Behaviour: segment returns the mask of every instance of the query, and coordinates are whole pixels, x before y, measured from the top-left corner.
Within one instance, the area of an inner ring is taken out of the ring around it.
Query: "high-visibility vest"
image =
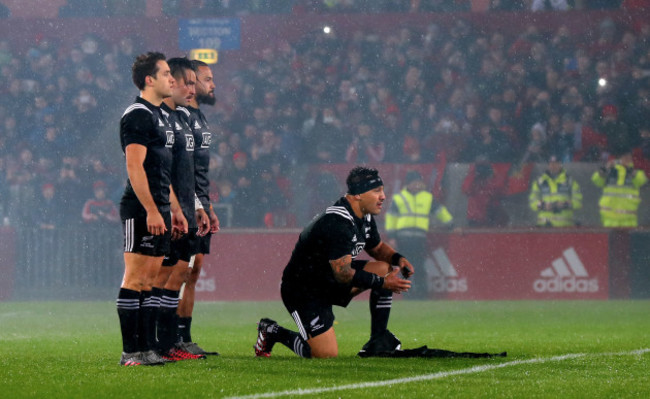
[[[392,203],[391,208],[386,216],[386,228],[387,232],[406,229],[418,229],[424,231],[429,231],[429,215],[433,212],[438,219],[447,225],[454,219],[445,207],[441,205],[433,208],[433,196],[430,192],[424,191],[420,191],[414,195],[405,188],[397,194],[392,197]]]
[[[539,178],[534,182],[529,197],[529,204],[531,209],[537,213],[537,225],[542,226],[565,227],[574,225],[574,210],[582,208],[582,196],[579,185],[574,179],[567,174],[563,169],[557,176],[553,177],[547,171]],[[568,202],[571,207],[557,211],[540,209],[540,203],[558,204]]]
[[[592,176],[592,182],[597,186],[603,188],[603,193],[599,201],[601,220],[604,227],[637,227],[638,223],[637,214],[638,208],[641,201],[640,194],[640,187],[647,183],[648,179],[644,171],[618,164],[615,164],[604,177],[597,171]]]

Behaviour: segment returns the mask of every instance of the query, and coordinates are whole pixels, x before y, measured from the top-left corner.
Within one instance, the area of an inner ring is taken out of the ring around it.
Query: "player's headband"
[[[348,186],[348,193],[352,195],[356,195],[364,193],[378,187],[383,186],[383,182],[381,178],[377,175],[371,175],[358,182],[352,183]]]

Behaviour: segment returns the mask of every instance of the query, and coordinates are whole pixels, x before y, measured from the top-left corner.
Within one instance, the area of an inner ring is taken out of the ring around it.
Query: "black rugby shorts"
[[[172,240],[169,254],[165,256],[162,266],[173,266],[177,264],[179,260],[182,261],[189,262],[192,256],[198,253],[199,237],[197,235],[198,228],[189,229],[189,232],[176,240]]]
[[[333,305],[345,307],[349,304],[353,297],[351,293],[352,286],[341,286],[337,289],[330,291],[330,295],[326,297],[317,297],[303,290],[289,286],[283,283],[281,287],[281,297],[286,308],[294,320],[303,339],[307,339],[315,337],[329,330],[333,325],[335,318],[333,311]],[[363,260],[354,260],[351,267],[356,270],[363,269],[368,261]]]
[[[162,235],[155,236],[148,232],[146,219],[146,215],[139,217],[124,219],[122,221],[124,252],[133,253],[156,257],[163,256],[169,253],[170,249],[171,229],[171,214],[168,212],[163,212],[162,214],[167,231]]]

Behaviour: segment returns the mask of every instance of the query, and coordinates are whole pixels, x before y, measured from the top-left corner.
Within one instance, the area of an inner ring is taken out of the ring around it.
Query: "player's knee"
[[[180,289],[182,285],[185,281],[185,277],[182,274],[178,273],[180,274],[175,274],[171,276],[170,277],[165,285],[165,289],[176,290],[174,291],[180,290]]]
[[[312,346],[311,351],[311,357],[314,358],[326,359],[327,358],[334,358],[338,357],[338,349],[337,347],[331,348],[320,348],[316,351]]]

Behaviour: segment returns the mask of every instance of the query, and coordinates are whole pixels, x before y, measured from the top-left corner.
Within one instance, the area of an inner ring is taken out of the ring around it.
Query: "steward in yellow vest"
[[[416,171],[409,171],[406,176],[406,186],[398,193],[393,195],[390,209],[386,216],[386,231],[390,234],[397,233],[395,234],[407,233],[410,235],[418,235],[425,236],[429,230],[430,216],[433,213],[440,221],[446,225],[450,225],[453,218],[445,206],[441,204],[434,204],[433,194],[426,190],[422,176]]]
[[[647,183],[648,179],[644,171],[634,168],[631,152],[629,152],[624,154],[617,160],[608,162],[607,166],[595,172],[592,176],[592,182],[597,186],[603,188],[603,193],[599,201],[601,220],[604,227],[638,227],[637,212],[641,201],[640,192],[640,187]]]
[[[537,213],[537,226],[560,227],[569,227],[575,225],[574,218],[574,210],[582,208],[582,196],[579,184],[563,169],[562,164],[556,156],[552,156],[549,160],[548,170],[533,183],[529,199],[530,208]]]
[[[439,220],[447,225],[451,225],[453,219],[447,208],[440,204],[434,204],[433,195],[427,190],[422,177],[417,171],[409,171],[406,176],[406,187],[399,192],[393,195],[391,206],[386,216],[386,230],[389,236],[394,239],[397,247],[401,251],[408,251],[412,265],[420,272],[422,277],[415,279],[411,288],[405,298],[411,298],[428,299],[433,292],[429,281],[430,277],[424,268],[431,249],[428,245],[427,231],[429,231],[430,215],[434,214]]]

